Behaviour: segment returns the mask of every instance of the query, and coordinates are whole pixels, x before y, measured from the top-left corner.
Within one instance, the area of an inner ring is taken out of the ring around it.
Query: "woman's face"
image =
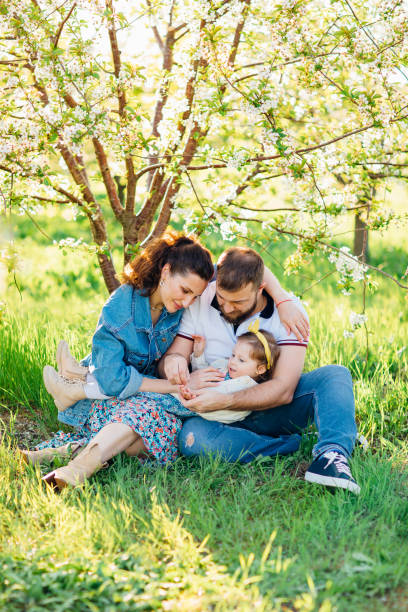
[[[265,372],[265,367],[263,364],[259,364],[256,360],[251,357],[251,345],[243,340],[238,340],[235,345],[231,356],[228,362],[228,372],[231,378],[235,378],[246,375],[255,378],[259,375]]]
[[[170,267],[167,263],[163,268],[161,278],[161,282],[159,286],[161,299],[168,312],[173,313],[182,308],[186,308],[191,305],[196,298],[201,295],[207,286],[208,282],[193,273],[187,271],[186,274],[171,273]]]

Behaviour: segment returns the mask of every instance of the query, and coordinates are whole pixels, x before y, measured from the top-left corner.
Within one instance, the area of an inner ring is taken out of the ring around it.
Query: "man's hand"
[[[212,367],[207,368],[199,369],[190,374],[188,382],[188,387],[192,390],[203,389],[201,388],[216,386],[219,382],[223,381],[225,377],[225,373]]]
[[[173,384],[180,385],[185,385],[189,382],[190,374],[188,368],[188,363],[185,357],[177,353],[171,353],[164,358],[164,373],[169,382]]]
[[[280,320],[285,327],[289,335],[292,331],[299,342],[309,340],[310,329],[309,322],[303,313],[293,301],[284,301],[283,303],[279,304],[278,309]]]
[[[229,409],[230,397],[228,394],[219,393],[215,391],[204,389],[206,390],[198,390],[194,392],[195,396],[193,399],[187,400],[183,398],[180,400],[185,407],[198,414],[202,413],[211,412],[216,410]]]

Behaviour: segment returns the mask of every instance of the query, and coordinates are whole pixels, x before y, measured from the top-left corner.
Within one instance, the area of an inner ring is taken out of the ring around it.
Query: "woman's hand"
[[[189,389],[193,391],[207,387],[216,386],[219,382],[223,381],[225,377],[225,373],[212,367],[207,368],[199,369],[190,374],[188,385]]]
[[[280,320],[285,327],[289,335],[292,331],[298,340],[299,341],[306,341],[309,339],[310,331],[310,326],[308,321],[304,314],[297,306],[295,302],[291,301],[284,301],[278,305],[278,311]]]
[[[165,375],[169,382],[176,385],[187,385],[190,375],[188,368],[188,363],[185,357],[177,353],[171,353],[165,357],[163,366]]]

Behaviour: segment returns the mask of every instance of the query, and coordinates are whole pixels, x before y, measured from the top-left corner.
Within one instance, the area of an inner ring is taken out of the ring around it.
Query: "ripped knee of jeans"
[[[195,441],[195,438],[193,433],[191,432],[189,432],[186,437],[185,440],[185,447],[190,448],[192,447]]]

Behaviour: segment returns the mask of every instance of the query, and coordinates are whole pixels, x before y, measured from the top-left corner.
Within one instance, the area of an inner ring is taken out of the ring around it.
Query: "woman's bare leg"
[[[132,443],[129,447],[125,449],[126,454],[131,457],[143,455],[147,455],[149,453],[148,452],[141,437],[139,437],[136,441]]]

